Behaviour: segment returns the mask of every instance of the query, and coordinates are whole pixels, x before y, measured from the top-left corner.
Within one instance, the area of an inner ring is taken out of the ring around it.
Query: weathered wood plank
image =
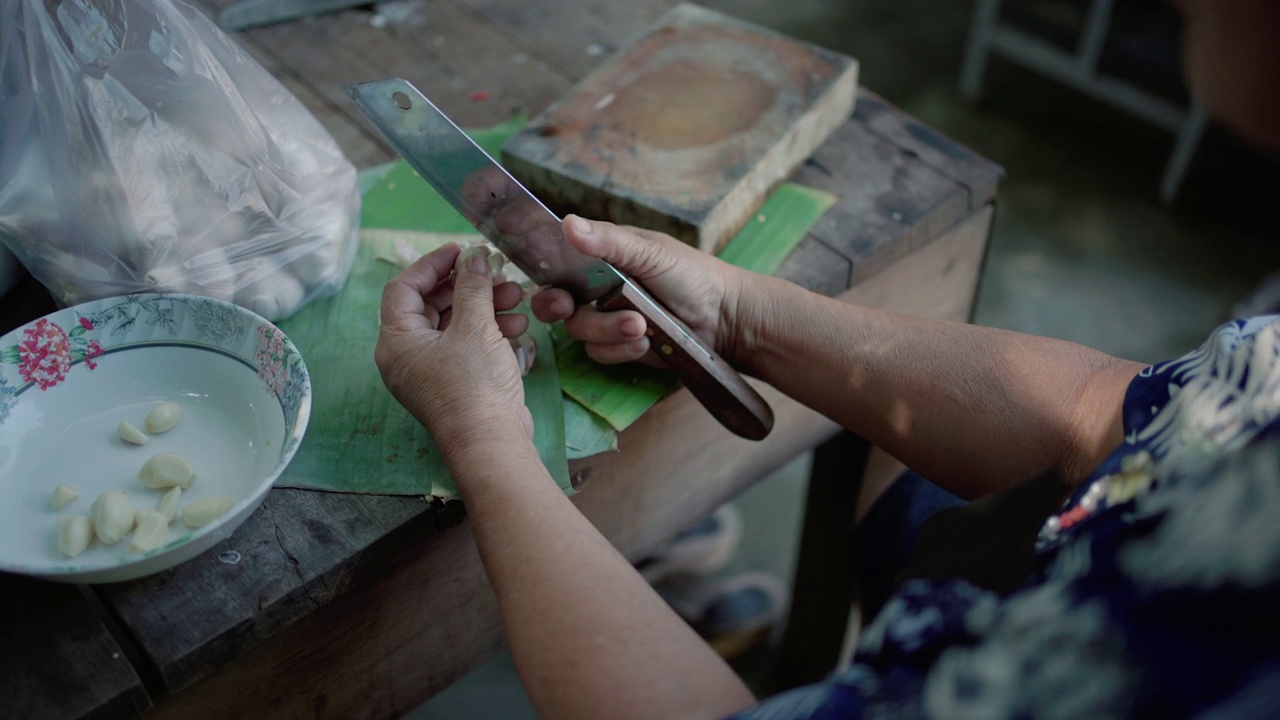
[[[648,32],[572,88],[503,146],[503,159],[509,170],[554,209],[659,230],[712,253],[719,250],[754,214],[769,190],[795,169],[836,128],[844,124],[853,108],[857,71],[855,60],[691,4],[680,4],[664,15]]]
[[[75,586],[41,581],[10,575],[0,575],[0,637],[4,638],[0,652],[0,717],[29,719],[48,718],[59,720],[90,717],[113,718],[137,717],[152,704],[127,656],[99,618],[98,611]]]
[[[394,718],[406,713],[494,654],[502,640],[496,601],[483,574],[469,526],[465,522],[420,545],[382,573],[248,652],[182,693],[158,703],[156,718],[206,718],[241,717],[269,706],[276,718]],[[710,418],[686,390],[665,398],[620,436],[620,450],[571,463],[571,471],[582,483],[574,503],[626,557],[634,561],[645,557],[761,477],[838,432],[834,423],[764,385],[758,386],[779,417],[773,435],[756,444],[735,437]],[[840,295],[844,301],[939,317],[963,317],[973,297],[990,220],[989,212],[937,239],[922,262],[912,255],[895,262],[874,279]]]
[[[972,151],[922,122],[908,115],[879,96],[869,93],[862,93],[854,115],[870,130],[918,158],[925,164],[964,187],[968,193],[968,210],[975,210],[994,200],[998,184],[1003,177],[1003,168]]]
[[[852,265],[851,261],[830,248],[810,232],[797,246],[778,268],[776,275],[815,292],[829,296],[838,295],[850,286]]]
[[[928,241],[970,213],[966,189],[918,160],[914,153],[869,130],[861,118],[862,102],[876,103],[876,96],[861,88],[852,120],[837,130],[793,176],[791,181],[833,191],[841,201],[816,223],[810,233],[852,263],[852,280],[868,277],[884,265]]]
[[[970,215],[925,246],[896,261],[892,267],[862,280],[857,280],[847,295],[852,303],[957,322],[968,322],[976,290],[976,283],[981,271],[994,215],[994,205],[989,204]],[[928,279],[909,289],[909,294],[896,285],[903,276]]]
[[[276,58],[278,71],[295,76],[328,105],[346,111],[371,137],[381,137],[354,107],[342,87],[349,83],[400,76],[412,82],[459,124],[476,128],[496,124],[519,112],[536,114],[568,88],[571,81],[550,68],[539,68],[516,38],[451,2],[430,2],[413,6],[409,17],[377,27],[370,23],[371,13],[353,9],[237,33]],[[210,7],[224,8],[235,0],[208,0]]]
[[[557,4],[557,11],[549,12],[545,4],[504,0],[450,0],[457,2],[509,34],[519,37],[530,53],[573,81],[580,80],[600,65],[603,60],[636,40],[665,12],[677,4],[678,0],[646,0],[642,2],[617,2],[613,0],[566,0]]]
[[[275,488],[260,507],[230,538],[200,556],[171,570],[134,581],[96,586],[96,591],[156,669],[165,692],[176,692],[287,626],[323,606],[406,551],[421,537],[428,537],[461,521],[461,507],[427,503],[421,498],[336,494]]]

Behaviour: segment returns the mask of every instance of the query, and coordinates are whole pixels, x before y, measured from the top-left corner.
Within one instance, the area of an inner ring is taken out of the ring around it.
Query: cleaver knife
[[[773,413],[766,401],[722,358],[637,283],[606,262],[577,252],[564,238],[560,219],[497,163],[408,81],[398,78],[347,85],[346,89],[357,105],[403,158],[439,193],[514,264],[536,283],[566,289],[580,305],[594,301],[600,310],[632,309],[646,318],[652,353],[671,369],[712,415],[732,432],[752,440],[764,439],[773,426]]]

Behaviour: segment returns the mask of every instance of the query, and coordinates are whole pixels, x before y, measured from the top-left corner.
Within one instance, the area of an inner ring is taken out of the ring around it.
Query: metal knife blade
[[[348,85],[347,92],[408,163],[461,214],[536,283],[568,289],[580,304],[594,301],[604,310],[630,309],[642,314],[647,323],[646,334],[656,355],[679,376],[694,396],[728,429],[750,439],[763,439],[773,426],[773,413],[767,402],[714,350],[646,291],[607,262],[578,253],[564,238],[560,219],[490,157],[411,84],[399,78]]]
[[[581,303],[593,301],[626,282],[626,278],[609,263],[577,252],[564,238],[560,219],[494,160],[408,81],[398,78],[347,85],[346,91],[402,157],[437,191],[514,264],[538,284],[566,288]]]

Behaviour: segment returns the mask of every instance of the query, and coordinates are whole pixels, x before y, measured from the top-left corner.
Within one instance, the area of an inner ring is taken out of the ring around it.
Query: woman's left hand
[[[517,337],[528,329],[528,318],[522,314],[495,315],[515,307],[522,300],[522,290],[515,282],[493,285],[487,260],[482,256],[463,257],[458,246],[451,243],[421,258],[385,285],[381,307],[381,329],[374,357],[384,382],[395,398],[426,427],[446,455],[468,443],[533,437],[532,417],[524,403],[523,388],[518,365],[507,338]]]

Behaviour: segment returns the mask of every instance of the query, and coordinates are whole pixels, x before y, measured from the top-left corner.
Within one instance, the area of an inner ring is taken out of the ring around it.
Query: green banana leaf
[[[392,398],[381,381],[373,359],[382,287],[399,269],[376,258],[391,253],[396,238],[408,243],[419,253],[428,252],[450,238],[446,235],[408,232],[391,233],[374,231],[362,233],[362,240],[348,284],[338,295],[312,304],[279,325],[302,352],[313,382],[312,414],[305,441],[277,485],[356,493],[457,496],[457,490],[436,444],[418,422]],[[552,342],[544,324],[532,320],[531,333],[539,346],[534,367],[524,380],[526,399],[535,423],[535,444],[544,463],[562,490],[572,492],[567,470],[563,404]]]
[[[748,222],[717,255],[726,262],[757,273],[772,275],[818,219],[837,202],[836,196],[826,191],[792,183],[786,183],[773,192],[758,211],[756,217]]]
[[[571,460],[595,455],[604,452],[618,450],[617,433],[603,418],[588,410],[575,400],[565,397],[563,399],[567,458]]]

